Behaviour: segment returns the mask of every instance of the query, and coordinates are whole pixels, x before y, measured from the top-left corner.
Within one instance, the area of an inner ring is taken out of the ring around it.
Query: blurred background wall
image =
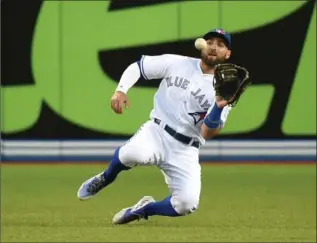
[[[213,28],[223,28],[232,34],[232,62],[245,66],[250,70],[252,84],[229,115],[226,127],[216,139],[208,142],[201,152],[201,161],[256,160],[301,161],[316,160],[316,1],[166,1],[162,0],[144,1],[13,1],[3,0],[1,4],[2,41],[1,56],[1,114],[2,160],[16,161],[67,160],[75,161],[108,160],[116,147],[130,137],[149,116],[153,103],[153,97],[160,80],[141,80],[128,92],[132,106],[122,115],[116,115],[110,108],[110,99],[122,73],[129,64],[139,59],[143,54],[152,55],[171,53],[199,57],[199,53],[194,47],[194,40]]]

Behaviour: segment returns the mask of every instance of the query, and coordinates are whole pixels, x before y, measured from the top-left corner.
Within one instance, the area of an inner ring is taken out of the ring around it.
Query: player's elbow
[[[201,135],[205,140],[212,139],[214,137],[220,132],[221,128],[209,129],[211,128],[209,128],[203,123],[201,126]]]

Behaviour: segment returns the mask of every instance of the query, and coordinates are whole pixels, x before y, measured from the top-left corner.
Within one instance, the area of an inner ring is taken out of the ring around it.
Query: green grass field
[[[107,165],[2,165],[1,170],[1,242],[155,242],[306,242],[316,242],[316,164],[312,165],[228,165],[224,166],[202,165],[203,181],[201,203],[198,211],[189,216],[176,218],[160,217],[151,217],[148,221],[144,220],[126,225],[116,226],[111,224],[113,215],[122,208],[135,204],[143,195],[151,195],[158,200],[163,198],[169,193],[160,170],[153,167],[140,167],[121,174],[115,183],[111,185],[95,197],[88,201],[81,202],[76,198],[77,189],[84,180],[102,170]]]

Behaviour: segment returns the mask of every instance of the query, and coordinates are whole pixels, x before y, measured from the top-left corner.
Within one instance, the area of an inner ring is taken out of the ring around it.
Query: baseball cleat
[[[92,177],[83,183],[79,189],[77,193],[77,197],[81,200],[87,200],[94,196],[96,194],[106,186],[107,185],[102,171],[102,173]]]
[[[126,224],[135,220],[146,219],[147,221],[148,217],[148,216],[144,214],[144,212],[143,211],[146,206],[153,202],[155,202],[154,198],[150,196],[146,196],[139,200],[138,203],[131,207],[125,208],[123,209],[119,212],[113,217],[113,224]]]

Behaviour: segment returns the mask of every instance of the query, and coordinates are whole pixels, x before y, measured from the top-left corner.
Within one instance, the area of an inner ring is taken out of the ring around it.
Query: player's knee
[[[139,147],[131,146],[130,146],[127,144],[120,148],[119,158],[120,158],[121,163],[127,166],[132,167],[146,162],[150,160],[150,159],[153,154],[151,151],[145,149],[141,151]]]
[[[137,150],[134,149],[130,146],[125,145],[120,148],[119,158],[122,164],[126,165],[127,166],[131,167],[133,166],[132,162],[135,161],[137,161]]]
[[[192,213],[197,210],[199,203],[199,198],[196,197],[192,195],[184,195],[180,196],[172,196],[171,202],[176,212],[181,215],[187,215]]]

